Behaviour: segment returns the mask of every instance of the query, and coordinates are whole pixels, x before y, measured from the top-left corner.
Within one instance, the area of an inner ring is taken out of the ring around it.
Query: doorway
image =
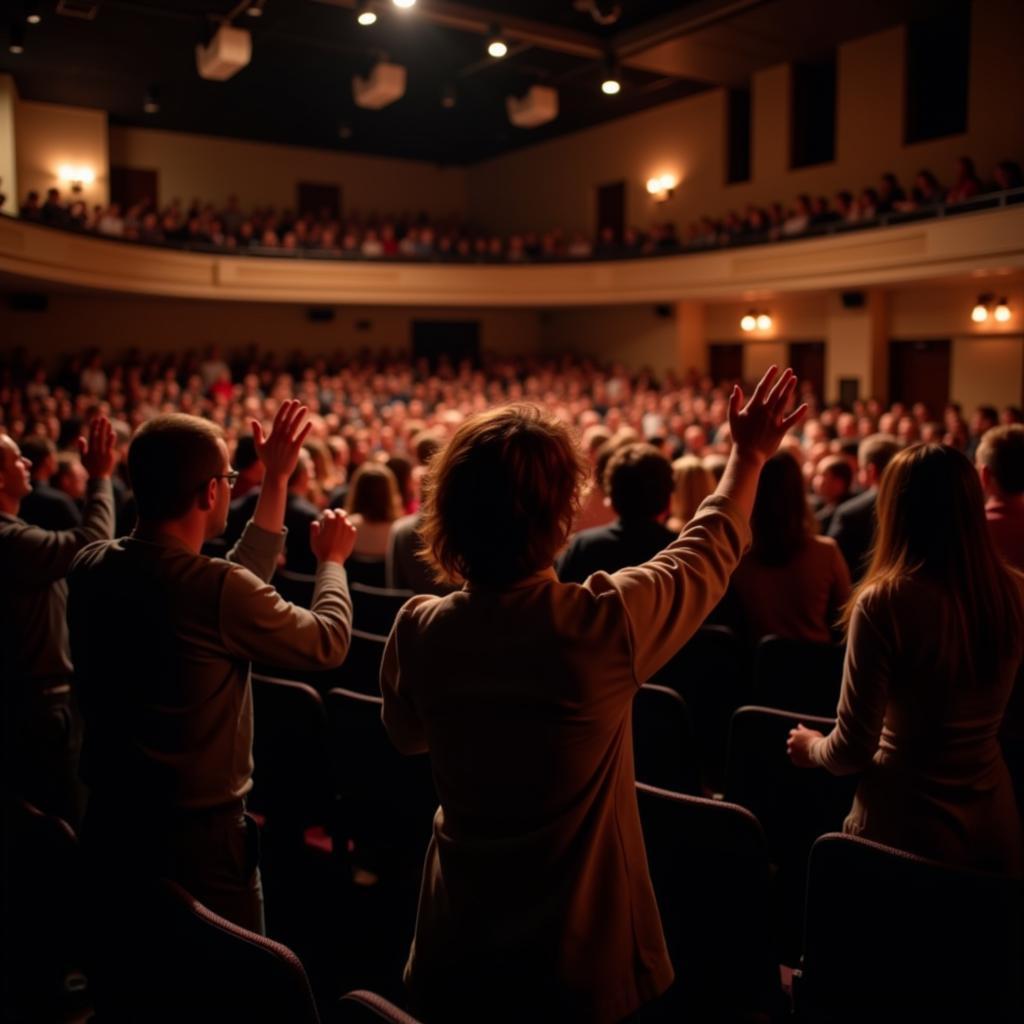
[[[297,210],[300,216],[308,214],[320,218],[339,219],[341,210],[341,189],[338,185],[311,183],[298,183],[297,188]]]
[[[158,183],[159,185],[158,170],[142,169],[119,166],[110,166],[110,188],[111,202],[119,204],[123,211],[143,203],[155,209],[159,207]]]
[[[427,358],[432,372],[436,371],[440,361],[445,360],[455,369],[462,362],[468,360],[474,368],[480,366],[480,321],[430,321],[415,320],[412,324],[412,349],[413,361]]]
[[[716,386],[724,383],[741,381],[743,377],[743,343],[711,343],[709,347],[709,370],[712,381]]]
[[[890,402],[898,401],[908,405],[918,402],[924,403],[932,417],[938,418],[949,399],[951,370],[951,343],[949,339],[914,341],[891,341],[889,348],[889,362]]]
[[[825,344],[822,340],[812,342],[790,342],[789,347],[789,364],[800,382],[801,387],[808,384],[820,403],[824,401],[825,373]]]
[[[606,228],[613,230],[615,242],[620,243],[623,236],[625,225],[625,181],[620,181],[597,187],[596,212],[597,236]]]

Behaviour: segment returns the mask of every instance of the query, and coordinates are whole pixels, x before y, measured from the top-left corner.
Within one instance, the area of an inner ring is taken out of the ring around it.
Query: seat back
[[[385,565],[384,557],[372,557],[353,554],[345,562],[346,573],[350,584],[358,583],[381,589],[386,588]]]
[[[777,954],[770,928],[770,865],[764,833],[755,817],[743,808],[718,801],[672,793],[637,782],[637,796],[649,867],[676,980],[668,995],[657,1006],[657,1019],[734,1019],[732,1014],[770,1012],[778,1009],[781,999]]]
[[[835,717],[841,685],[845,648],[841,645],[811,643],[773,635],[762,638],[755,648],[753,659],[753,702],[762,706],[828,717]]]
[[[726,799],[752,810],[764,828],[772,859],[779,869],[778,882],[782,915],[783,953],[788,962],[795,962],[799,949],[807,858],[812,845],[821,834],[839,830],[852,805],[858,776],[836,777],[822,770],[796,768],[785,751],[789,731],[799,723],[828,734],[835,720],[748,705],[735,711],[731,724],[725,792]]]
[[[354,581],[349,587],[353,605],[353,625],[359,630],[384,637],[388,636],[400,609],[410,597],[414,596],[413,591],[372,586]]]
[[[650,680],[675,690],[685,701],[695,728],[704,782],[720,790],[724,775],[729,724],[732,713],[747,700],[747,677],[742,646],[734,631],[725,626],[713,625],[700,628],[681,650]]]
[[[301,682],[255,674],[252,678],[254,710],[253,758],[254,762],[253,789],[248,800],[250,809],[266,816],[268,836],[299,839],[307,826],[329,822],[333,798],[333,773],[329,747],[329,727],[324,701],[312,686]]]
[[[429,838],[438,801],[427,754],[406,756],[399,753],[391,742],[381,720],[382,698],[335,687],[326,696],[337,789],[339,796],[334,849],[344,848],[348,839],[386,861],[420,865]]]
[[[1023,886],[1016,880],[951,867],[856,837],[829,833],[814,844],[809,861],[802,969],[797,988],[799,1008],[808,1020],[859,1021],[874,1019],[881,1006],[896,1020],[1018,1021],[1024,1012],[1021,995]]]
[[[656,684],[644,684],[637,693],[633,703],[632,714],[635,772],[637,780],[670,791],[697,795],[701,794],[700,763],[692,724],[686,703],[673,689]]]
[[[311,608],[315,588],[316,576],[312,574],[300,573],[278,567],[274,574],[271,583],[280,595],[288,602],[307,609]]]
[[[96,1001],[97,1019],[116,1022],[146,1020],[160,1024],[185,1021],[287,1021],[291,1024],[318,1024],[319,1018],[306,972],[295,954],[285,946],[236,925],[209,910],[173,881],[161,880],[137,891],[130,906],[119,905],[104,922]]]
[[[381,996],[365,990],[357,990],[344,995],[339,1002],[336,1018],[338,1024],[379,1024],[382,1020],[394,1024],[419,1024],[414,1018]]]

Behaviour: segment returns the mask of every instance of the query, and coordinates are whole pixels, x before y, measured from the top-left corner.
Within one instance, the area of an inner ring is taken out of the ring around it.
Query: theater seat
[[[673,689],[656,684],[644,684],[635,696],[632,712],[635,772],[638,781],[672,791],[697,795],[701,794],[700,764],[693,727],[686,703]]]
[[[807,901],[801,970],[793,981],[800,1019],[813,1022],[908,1021],[1020,1021],[1024,1012],[1022,1000],[1022,884],[1016,880],[955,868],[856,837],[832,833],[819,838],[811,851],[807,880]]]
[[[754,649],[752,701],[761,706],[828,717],[835,717],[841,685],[845,648],[841,645],[811,643],[773,635],[762,638]]]
[[[266,818],[268,840],[281,846],[301,844],[303,831],[312,825],[325,825],[330,819],[334,794],[332,765],[329,748],[329,726],[323,699],[312,686],[299,682],[254,673],[252,677],[254,712],[253,758],[254,762],[253,789],[248,800],[249,809]]]
[[[637,796],[650,871],[676,979],[668,994],[637,1017],[641,1021],[735,1020],[746,1014],[779,1012],[783,1001],[776,948],[770,926],[770,864],[765,836],[756,818],[744,808],[718,801],[672,793],[637,782]]]
[[[277,591],[286,601],[307,609],[311,607],[315,588],[316,576],[312,574],[294,572],[283,568],[278,568],[274,573],[271,583]]]
[[[341,998],[335,1018],[338,1024],[378,1024],[383,1021],[393,1024],[418,1024],[417,1020],[382,997],[369,991],[358,990],[349,993]]]
[[[799,723],[828,734],[835,720],[755,706],[744,706],[733,714],[730,731],[725,798],[751,810],[764,827],[771,859],[779,868],[778,882],[784,923],[783,950],[785,961],[795,963],[798,954],[807,859],[812,843],[822,834],[839,830],[852,805],[858,776],[836,777],[823,770],[795,768],[786,753],[787,733]]]
[[[105,928],[96,995],[97,1020],[108,1022],[145,1021],[149,1024],[179,1024],[184,1021],[250,1024],[257,1022],[287,1022],[291,1024],[318,1024],[319,1017],[306,972],[293,952],[279,943],[235,925],[209,910],[173,881],[163,880],[137,893],[130,908],[120,908],[103,922]]]
[[[383,557],[377,558],[353,554],[344,562],[349,584],[358,583],[381,589],[386,588],[385,561]]]
[[[386,637],[390,634],[391,629],[400,609],[415,593],[410,590],[378,587],[352,581],[349,588],[353,604],[353,624],[355,628],[368,633]]]

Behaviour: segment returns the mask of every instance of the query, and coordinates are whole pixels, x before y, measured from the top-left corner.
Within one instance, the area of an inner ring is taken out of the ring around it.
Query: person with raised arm
[[[730,396],[729,417],[734,445],[722,482],[680,534],[643,565],[590,575],[583,583],[560,583],[552,564],[570,532],[586,467],[565,426],[529,404],[500,407],[467,420],[430,464],[422,530],[425,546],[440,577],[463,588],[445,597],[418,595],[404,604],[389,638],[382,665],[383,721],[396,748],[408,754],[429,752],[440,801],[425,862],[415,936],[404,975],[414,1013],[437,1020],[470,1018],[485,1005],[488,1020],[620,1021],[666,990],[674,978],[647,867],[634,786],[631,709],[636,690],[676,653],[714,608],[751,537],[748,522],[762,465],[807,409],[784,414],[797,383],[792,372],[771,368],[746,404],[738,387]]]
[[[282,551],[288,484],[309,427],[306,409],[294,400],[280,405],[268,436],[256,421],[252,433],[266,473],[254,515],[226,559],[203,557],[201,545],[224,530],[234,475],[220,430],[209,421],[181,414],[157,416],[140,426],[129,447],[128,464],[140,521],[131,536],[86,547],[77,558],[69,578],[69,627],[85,727],[80,774],[91,791],[82,836],[88,862],[115,894],[131,894],[133,883],[145,878],[170,877],[214,911],[244,927],[262,931],[263,919],[256,825],[244,810],[252,781],[253,714],[249,664],[254,660],[283,669],[315,670],[337,666],[346,655],[351,633],[351,605],[343,566],[356,536],[344,513],[329,512],[311,526],[311,546],[318,563],[311,610],[285,602],[268,583]]]

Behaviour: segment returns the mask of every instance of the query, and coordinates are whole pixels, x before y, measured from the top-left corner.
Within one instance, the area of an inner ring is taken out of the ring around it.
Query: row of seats
[[[636,1018],[644,1024],[681,1019],[733,1021],[782,1018],[794,1010],[799,1020],[812,1022],[1017,1020],[1021,1011],[1022,894],[1020,881],[956,869],[858,838],[830,832],[816,840],[810,852],[800,960],[792,979],[792,1005],[781,983],[778,940],[772,926],[773,869],[769,840],[754,814],[736,804],[673,793],[639,783],[637,793],[651,873],[677,981],[670,991]],[[114,946],[92,947],[91,994],[101,1021],[283,1021],[312,1024],[320,1019],[304,967],[287,947],[222,920],[173,883],[164,881],[134,901],[130,915],[116,921]],[[7,807],[9,882],[5,902],[14,943],[9,948],[8,967],[22,996],[31,997],[25,983],[46,964],[64,972],[77,965],[91,921],[83,920],[77,840],[65,824],[18,801]],[[414,1019],[379,996],[355,991],[332,1008],[332,1020],[415,1024]]]

